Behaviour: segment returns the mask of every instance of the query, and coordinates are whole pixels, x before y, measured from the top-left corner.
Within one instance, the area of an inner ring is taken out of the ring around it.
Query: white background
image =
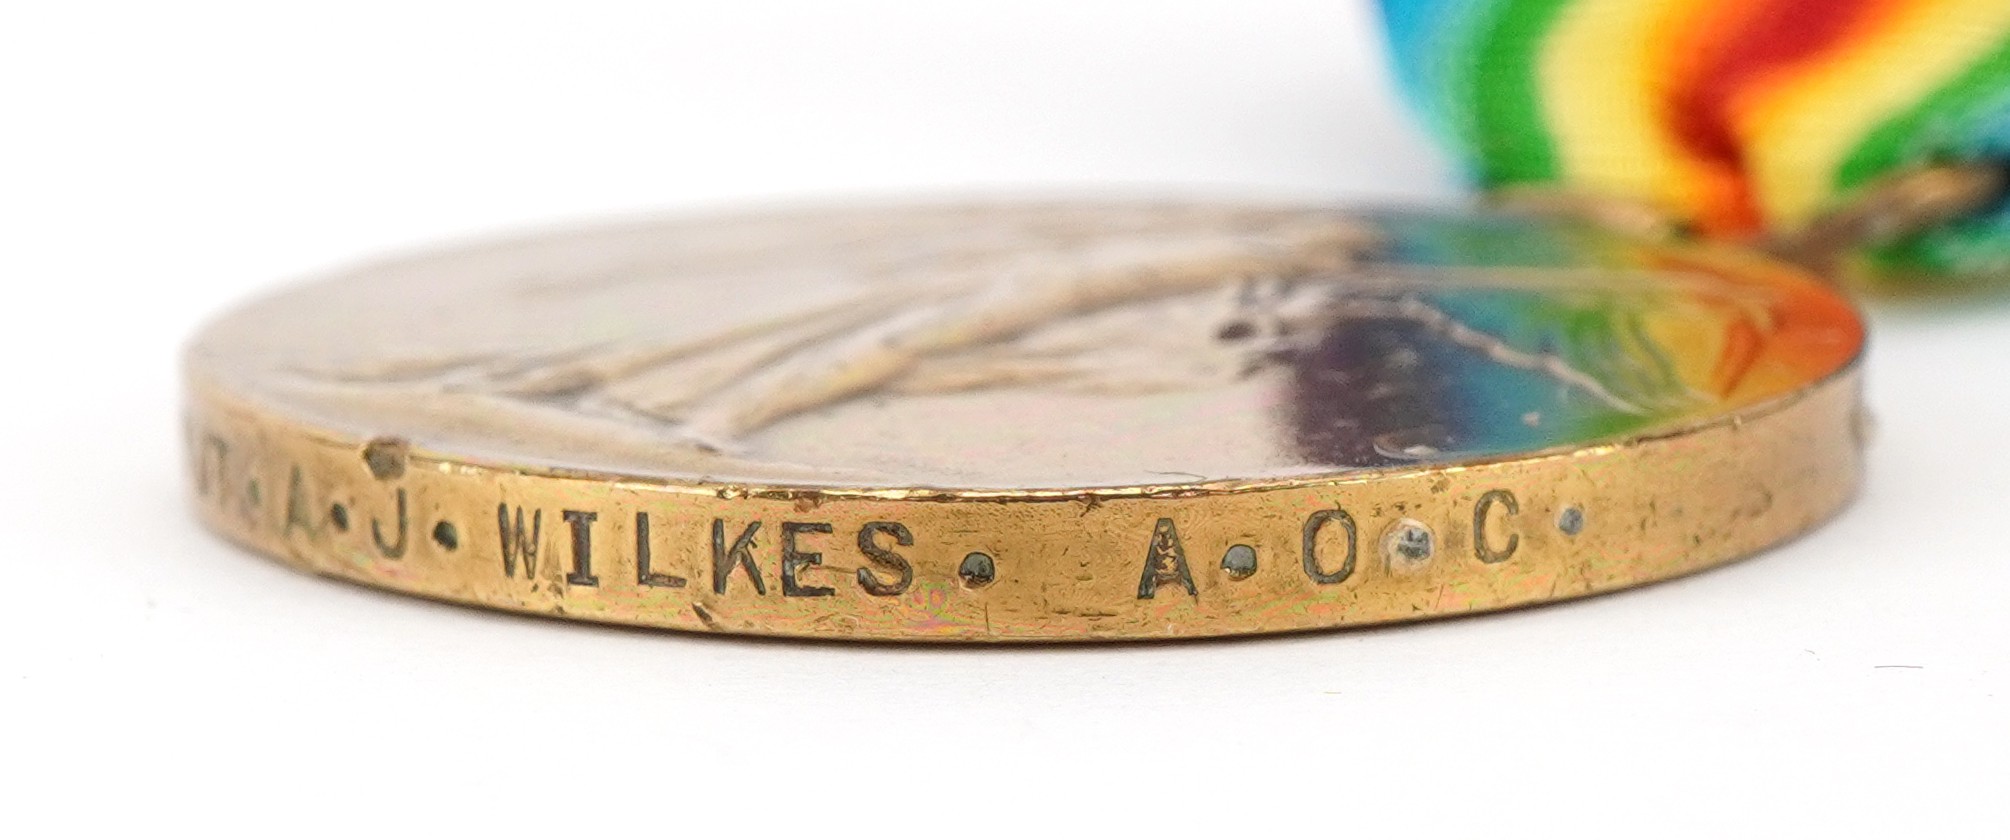
[[[1878,307],[1871,375],[1881,425],[1867,495],[1834,526],[1758,560],[1678,582],[1551,608],[1407,627],[1229,643],[997,650],[758,643],[581,626],[447,607],[311,579],[225,546],[189,523],[176,446],[176,350],[202,319],[249,293],[391,249],[562,220],[775,199],[1011,190],[1456,200],[1454,178],[1392,99],[1367,11],[1348,0],[913,1],[180,3],[8,3],[0,13],[0,345],[7,378],[0,645],[0,835],[27,837],[105,829],[200,836],[631,831],[639,836],[1134,837],[2001,835],[2010,787],[2010,384],[2010,305]]]

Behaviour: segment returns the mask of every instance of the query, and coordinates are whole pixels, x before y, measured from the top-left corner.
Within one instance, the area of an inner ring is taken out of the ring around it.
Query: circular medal
[[[1117,203],[930,206],[681,220],[500,242],[365,268],[250,304],[209,327],[189,350],[189,464],[203,518],[232,539],[309,571],[445,601],[605,622],[762,635],[903,640],[1035,641],[1212,636],[1325,628],[1469,613],[1587,595],[1692,572],[1754,553],[1818,524],[1852,496],[1860,473],[1859,318],[1845,299],[1803,271],[1733,250],[1641,240],[1540,218],[1288,207]]]

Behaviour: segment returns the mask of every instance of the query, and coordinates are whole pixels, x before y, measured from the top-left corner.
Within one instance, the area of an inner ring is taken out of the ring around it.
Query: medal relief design
[[[885,209],[662,223],[485,247],[365,270],[255,305],[214,328],[191,350],[193,372],[209,382],[361,438],[393,433],[420,447],[477,458],[693,480],[985,488],[1141,485],[1263,479],[1478,458],[1621,438],[1774,398],[1847,366],[1861,341],[1855,316],[1800,273],[1717,251],[1625,240],[1590,230],[1519,218],[1252,207],[1059,204]]]

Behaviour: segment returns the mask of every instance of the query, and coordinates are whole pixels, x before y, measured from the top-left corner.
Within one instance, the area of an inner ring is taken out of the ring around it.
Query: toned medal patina
[[[978,641],[1193,637],[1345,626],[1496,609],[1607,591],[1702,569],[1755,552],[1816,525],[1850,498],[1860,477],[1859,318],[1840,296],[1800,271],[1738,252],[1642,240],[1531,218],[1179,204],[1018,205],[837,211],[676,221],[505,242],[375,266],[253,303],[209,328],[189,351],[189,463],[204,519],[229,537],[309,571],[449,601],[607,622],[764,635]]]

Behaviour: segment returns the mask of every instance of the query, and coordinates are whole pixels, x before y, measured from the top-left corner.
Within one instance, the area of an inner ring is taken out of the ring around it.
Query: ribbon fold
[[[2010,161],[2010,0],[1380,0],[1398,78],[1408,98],[1483,189],[1547,186],[1644,201],[1706,236],[1745,241],[1814,224],[1872,186],[1899,173],[1955,162]],[[1946,285],[1984,280],[2010,286],[2010,201],[2000,200],[1979,212],[1861,249],[1846,262],[1852,275]]]

